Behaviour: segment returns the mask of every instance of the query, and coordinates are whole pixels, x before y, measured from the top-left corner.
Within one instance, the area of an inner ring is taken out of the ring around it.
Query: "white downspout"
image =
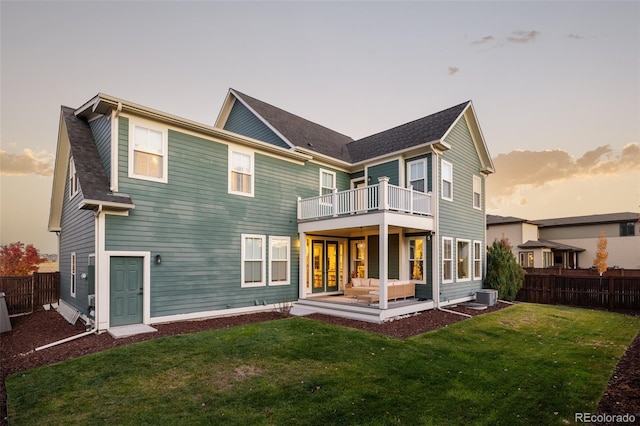
[[[440,287],[441,267],[439,253],[440,255],[439,210],[439,204],[440,184],[438,179],[439,171],[439,156],[435,151],[433,152],[432,183],[432,197],[433,215],[434,231],[432,237],[432,283],[433,281],[432,290],[435,308],[439,308],[440,304]]]
[[[118,118],[122,109],[122,103],[118,102],[117,110],[112,110],[111,119],[111,153],[110,190],[113,192],[118,192],[118,142],[119,144],[118,135]]]
[[[80,334],[76,335],[45,345],[35,348],[35,351],[38,351],[50,348],[51,347],[84,337],[95,333],[96,331],[96,327],[94,322],[93,328],[90,330]]]

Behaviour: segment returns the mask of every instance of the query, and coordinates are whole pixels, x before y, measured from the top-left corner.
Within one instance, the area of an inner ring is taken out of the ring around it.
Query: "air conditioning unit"
[[[476,292],[476,302],[489,306],[493,306],[497,303],[498,295],[497,290],[491,289],[484,289]]]

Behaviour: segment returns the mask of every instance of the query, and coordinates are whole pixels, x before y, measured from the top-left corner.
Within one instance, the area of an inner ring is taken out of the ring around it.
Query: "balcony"
[[[384,177],[379,179],[379,184],[342,191],[335,190],[329,194],[306,199],[298,199],[298,222],[340,217],[356,214],[383,211],[390,211],[422,216],[432,216],[431,193],[416,192],[412,187],[406,188],[388,184],[388,178]]]

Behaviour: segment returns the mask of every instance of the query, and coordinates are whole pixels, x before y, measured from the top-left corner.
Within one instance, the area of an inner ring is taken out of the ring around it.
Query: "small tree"
[[[601,276],[607,269],[607,263],[608,255],[607,248],[608,242],[605,231],[603,229],[599,235],[597,243],[597,247],[596,256],[592,265],[597,268]]]
[[[524,282],[524,270],[518,263],[511,250],[511,246],[507,239],[503,238],[499,240],[496,239],[487,251],[487,274],[485,280],[485,286],[498,290],[498,296],[500,299],[513,301]]]
[[[32,244],[26,245],[21,242],[16,242],[5,245],[0,248],[0,276],[28,276],[38,270],[38,265],[47,260],[41,257],[36,249]]]

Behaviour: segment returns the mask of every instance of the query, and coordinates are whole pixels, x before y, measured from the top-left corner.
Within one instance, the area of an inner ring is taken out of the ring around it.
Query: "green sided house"
[[[377,322],[401,315],[472,300],[481,288],[485,265],[485,177],[494,170],[472,103],[467,102],[357,141],[276,107],[231,89],[214,125],[206,125],[100,93],[79,108],[62,107],[48,230],[59,234],[59,259],[61,278],[61,307],[76,314],[100,332],[130,325],[158,323],[277,309],[290,302],[299,313],[312,311]]]

